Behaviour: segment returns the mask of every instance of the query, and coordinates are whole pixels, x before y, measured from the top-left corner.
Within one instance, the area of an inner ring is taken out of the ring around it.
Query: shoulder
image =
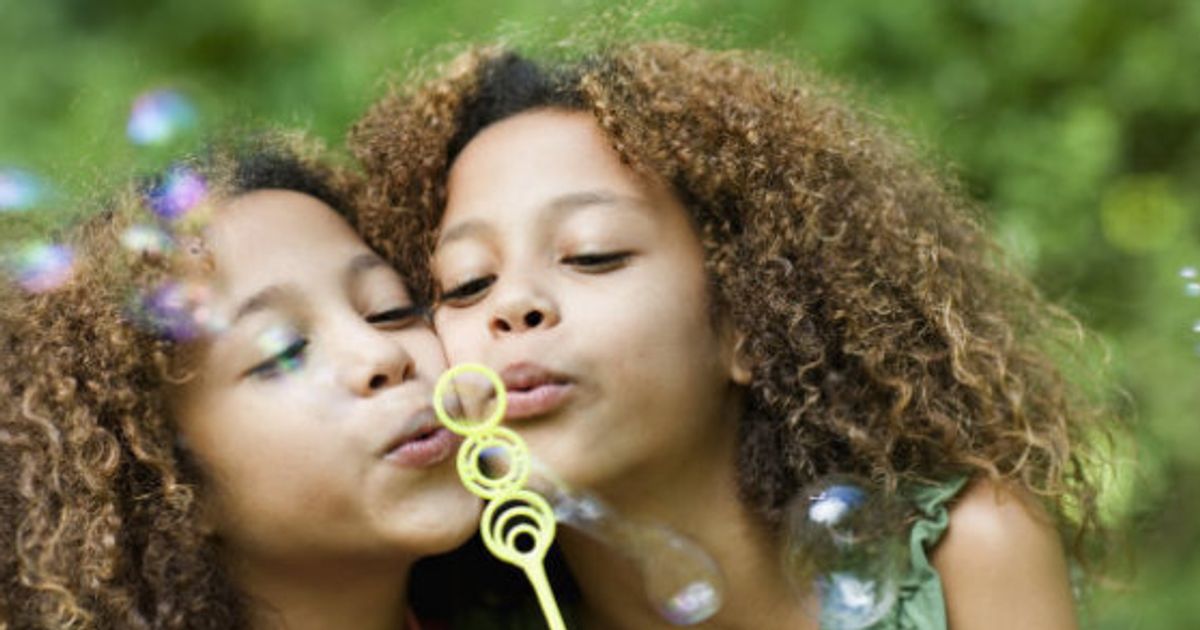
[[[1070,586],[1066,558],[1053,520],[1034,498],[1017,488],[988,480],[975,480],[968,485],[950,510],[950,523],[944,536],[932,553],[932,563],[941,577],[950,627],[959,630],[1002,628],[1055,629],[1076,627],[1074,603]]]

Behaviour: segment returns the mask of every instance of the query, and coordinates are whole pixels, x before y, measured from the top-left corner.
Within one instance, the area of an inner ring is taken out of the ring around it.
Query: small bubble
[[[195,109],[186,97],[174,90],[162,89],[144,93],[137,98],[133,104],[127,126],[127,134],[131,141],[139,145],[159,145],[167,143],[179,135],[195,126],[197,117]]]
[[[124,247],[136,253],[154,255],[161,255],[173,250],[173,242],[170,236],[162,230],[155,226],[140,224],[129,227],[121,236],[121,241]]]
[[[1196,267],[1192,266],[1186,266],[1181,268],[1179,272],[1180,277],[1186,280],[1195,280],[1198,276]]]
[[[58,288],[64,284],[72,277],[74,268],[74,252],[65,245],[46,243],[32,243],[21,248],[6,258],[6,266],[18,284],[28,291],[35,293],[47,292]]]
[[[1191,297],[1200,297],[1200,282],[1190,282],[1185,285],[1184,290],[1186,296]]]
[[[146,201],[152,211],[161,218],[173,221],[179,219],[196,207],[205,199],[207,192],[207,182],[200,174],[186,167],[178,166],[170,169],[162,176],[161,181],[146,194]]]
[[[166,281],[134,298],[130,315],[134,321],[167,338],[177,341],[190,341],[207,334],[217,334],[225,328],[215,319],[211,306],[211,291],[205,283]]]
[[[1192,328],[1192,332],[1199,334],[1200,334],[1200,320],[1195,320],[1197,321],[1193,322]]]
[[[898,534],[896,523],[901,512],[896,499],[872,487],[867,481],[847,475],[835,475],[813,482],[789,508],[784,564],[791,580],[801,596],[815,592],[817,608],[808,610],[819,618],[821,628],[857,629],[871,626],[887,615],[895,602],[907,558],[904,542]]]
[[[0,168],[0,212],[27,210],[37,205],[43,196],[44,187],[39,179],[30,172],[15,168]]]

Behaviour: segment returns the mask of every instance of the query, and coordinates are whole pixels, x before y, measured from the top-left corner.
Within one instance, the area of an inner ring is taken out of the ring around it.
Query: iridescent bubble
[[[162,145],[195,126],[197,118],[195,109],[185,96],[175,90],[163,89],[148,92],[141,95],[134,102],[127,126],[127,134],[131,141],[139,145]]]
[[[146,201],[153,212],[161,218],[173,221],[178,220],[201,203],[207,195],[207,183],[203,176],[188,167],[176,166],[164,173],[161,179],[146,195]]]
[[[718,565],[704,549],[682,534],[661,523],[634,521],[622,516],[596,496],[584,491],[572,489],[546,467],[535,460],[529,486],[542,494],[553,507],[556,519],[564,525],[569,526],[603,544],[632,562],[641,576],[645,595],[649,603],[662,618],[677,626],[695,625],[713,617],[723,604],[724,580]]]
[[[195,282],[166,281],[136,298],[131,315],[134,320],[160,335],[176,341],[191,341],[207,334],[220,333],[224,328],[214,315],[211,306],[211,291],[207,285]]]
[[[169,235],[161,229],[155,226],[142,224],[138,224],[130,227],[122,234],[121,239],[122,245],[134,253],[153,255],[161,255],[173,250],[173,241]]]
[[[638,565],[643,577],[645,596],[662,617],[675,626],[687,626],[701,623],[716,614],[723,604],[723,580],[719,569],[711,556],[689,539],[664,525],[649,523],[626,523],[623,537],[628,554]]]
[[[874,490],[870,484],[853,476],[837,475],[816,481],[789,508],[784,564],[796,589],[806,599],[814,595],[821,628],[851,630],[868,627],[884,618],[894,605],[907,559],[903,538],[899,535],[900,511],[894,498]]]
[[[74,269],[74,252],[66,245],[47,243],[32,243],[24,246],[7,256],[6,266],[17,283],[27,291],[38,293],[51,291],[60,287],[72,277]]]
[[[15,168],[0,168],[0,212],[27,210],[37,205],[43,196],[44,187],[40,180],[30,172]]]

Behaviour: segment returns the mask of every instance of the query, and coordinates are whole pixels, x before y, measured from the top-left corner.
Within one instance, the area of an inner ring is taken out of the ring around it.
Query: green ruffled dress
[[[902,578],[896,604],[885,618],[871,626],[871,630],[947,630],[945,602],[940,577],[930,561],[929,553],[944,534],[949,524],[949,505],[967,483],[967,478],[959,478],[946,483],[935,485],[914,485],[904,492],[916,510],[918,516],[910,531],[909,538],[910,564],[908,573]]]

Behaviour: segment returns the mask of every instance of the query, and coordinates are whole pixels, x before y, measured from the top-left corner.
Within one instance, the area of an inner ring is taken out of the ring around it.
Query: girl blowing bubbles
[[[1108,414],[1065,377],[1049,354],[1078,354],[1078,326],[1005,266],[961,196],[899,144],[862,120],[848,105],[793,70],[746,54],[716,53],[666,42],[593,50],[579,62],[538,63],[507,51],[485,50],[461,57],[444,76],[385,96],[355,127],[350,144],[368,171],[362,231],[391,258],[429,267],[428,285],[439,296],[435,322],[451,363],[482,360],[499,371],[511,391],[510,423],[524,434],[534,452],[571,483],[596,490],[627,515],[663,520],[710,551],[726,575],[725,606],[703,628],[814,628],[782,568],[785,510],[812,481],[837,472],[864,476],[909,501],[905,525],[913,552],[897,603],[879,628],[1067,628],[1076,625],[1060,531],[1076,544],[1097,528],[1090,436],[1105,435]],[[561,547],[583,595],[577,610],[584,628],[650,628],[667,625],[648,608],[617,555],[564,530]]]
[[[405,605],[408,570],[416,558],[457,547],[474,530],[479,504],[460,487],[452,463],[456,440],[438,427],[429,406],[433,382],[445,366],[441,347],[399,275],[360,240],[342,215],[347,207],[319,168],[273,149],[216,166],[207,175],[216,185],[211,219],[194,238],[179,234],[180,249],[170,256],[125,250],[120,235],[138,219],[133,202],[87,222],[75,236],[78,263],[74,280],[56,291],[37,295],[8,290],[1,311],[0,393],[0,628],[415,628]],[[156,300],[163,287],[182,287],[183,300]],[[132,303],[168,308],[131,313]],[[154,324],[153,328],[130,326],[131,317]],[[197,308],[185,314],[179,307],[190,299]],[[194,217],[176,218],[176,228]]]

